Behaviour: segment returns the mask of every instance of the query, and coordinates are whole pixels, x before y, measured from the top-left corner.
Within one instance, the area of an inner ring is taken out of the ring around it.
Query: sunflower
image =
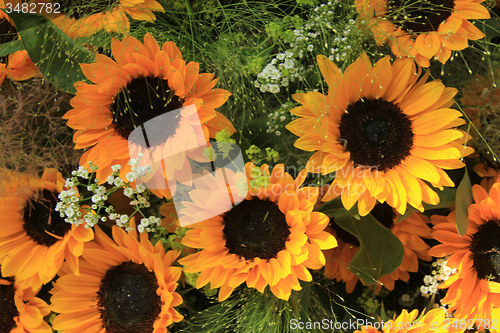
[[[114,225],[112,232],[114,241],[96,226],[96,242],[86,244],[80,263],[80,275],[78,276],[71,272],[66,265],[62,267],[61,273],[51,292],[51,310],[59,314],[53,321],[53,329],[67,333],[94,332],[98,333],[111,332],[166,332],[166,327],[184,318],[173,307],[182,304],[182,297],[174,291],[183,268],[171,266],[178,256],[178,252],[173,250],[166,253],[161,242],[157,242],[154,247],[149,240],[147,233],[141,233],[139,241],[133,219],[131,219],[132,232],[128,233]]]
[[[87,37],[99,31],[104,30],[108,33],[120,33],[127,34],[130,29],[130,23],[127,14],[136,20],[155,22],[156,17],[152,11],[164,12],[163,7],[155,0],[124,0],[102,1],[95,1],[90,4],[88,1],[63,1],[55,0],[53,3],[49,2],[52,8],[57,9],[60,14],[52,14],[47,11],[46,14],[52,21],[57,26],[69,36],[73,38],[82,37]]]
[[[429,67],[431,58],[436,57],[443,65],[450,57],[452,51],[462,50],[468,47],[468,40],[477,40],[486,36],[468,20],[473,19],[490,19],[489,11],[479,3],[485,0],[362,0],[356,0],[355,4],[361,19],[367,22],[378,44],[382,45],[389,40],[389,45],[395,57],[413,57],[418,64],[423,67]]]
[[[465,325],[458,320],[446,317],[446,313],[444,309],[439,308],[431,310],[424,315],[418,316],[418,310],[414,310],[409,313],[404,308],[398,317],[391,320],[374,323],[361,327],[361,330],[354,331],[354,333],[377,333],[381,332],[388,333],[421,333],[448,332],[450,333],[455,332],[457,333],[465,331],[467,324]]]
[[[89,160],[98,166],[97,177],[102,184],[112,172],[111,165],[122,164],[120,177],[124,180],[131,167],[128,163],[132,156],[137,156],[141,151],[152,159],[144,158],[140,162],[153,164],[153,173],[141,180],[153,184],[159,189],[150,188],[157,196],[171,198],[176,186],[174,179],[182,183],[191,181],[191,169],[187,165],[187,151],[202,146],[221,129],[228,129],[232,134],[236,131],[228,119],[214,109],[223,105],[231,93],[222,89],[213,89],[217,81],[213,74],[199,73],[199,64],[194,62],[186,63],[182,58],[181,52],[173,42],[165,42],[161,49],[155,39],[149,33],[144,36],[144,44],[131,37],[125,37],[121,42],[113,38],[111,48],[115,61],[99,53],[94,64],[81,64],[82,71],[93,84],[78,81],[75,85],[77,92],[71,103],[74,108],[64,115],[70,127],[77,130],[73,138],[77,149],[93,147],[85,152],[80,161],[81,166],[88,167]],[[163,165],[169,166],[166,170]],[[168,186],[164,183],[169,180]]]
[[[381,277],[377,286],[377,292],[383,286],[389,290],[393,290],[395,281],[400,280],[408,282],[409,278],[409,272],[418,272],[418,259],[429,261],[433,258],[427,254],[429,247],[421,238],[431,238],[431,229],[427,226],[428,218],[417,212],[411,215],[403,221],[396,223],[399,214],[392,208],[386,204],[379,204],[374,207],[371,213],[376,219],[389,229],[400,240],[404,247],[404,255],[403,260],[400,266],[390,274]],[[338,282],[345,281],[347,293],[352,293],[359,278],[348,269],[348,265],[359,249],[360,244],[357,238],[337,225],[332,217],[328,230],[338,240],[338,247],[324,251],[326,259],[325,272],[325,276]]]
[[[443,169],[455,169],[465,166],[459,159],[473,152],[473,148],[463,146],[467,135],[462,131],[452,128],[464,124],[460,112],[449,108],[453,103],[452,99],[458,90],[446,87],[439,81],[426,82],[428,73],[419,80],[413,59],[398,59],[391,65],[388,55],[372,66],[366,54],[362,54],[343,74],[331,60],[319,54],[317,58],[319,67],[329,87],[328,97],[316,92],[293,94],[293,98],[303,105],[291,110],[292,115],[300,116],[285,127],[300,138],[293,144],[300,149],[315,152],[306,164],[307,171],[325,174],[336,172],[334,181],[322,201],[327,201],[340,195],[345,208],[350,209],[357,201],[360,215],[367,216],[377,201],[386,202],[404,215],[407,203],[423,212],[422,202],[437,204],[440,198],[424,181],[435,187],[455,186]]]
[[[35,292],[29,287],[23,290],[20,286],[13,278],[3,278],[0,273],[0,307],[2,310],[0,314],[0,331],[8,333],[52,333],[52,330],[48,323],[42,319],[50,313],[50,309],[46,302],[36,296],[37,292]]]
[[[498,319],[491,314],[495,311],[500,311],[500,262],[499,245],[500,235],[500,183],[496,182],[491,188],[489,193],[479,185],[473,185],[473,196],[475,203],[468,208],[468,217],[470,221],[465,236],[458,236],[455,211],[446,216],[432,216],[430,221],[434,224],[432,236],[441,243],[430,250],[429,254],[435,257],[443,257],[451,255],[447,262],[448,267],[457,268],[457,272],[442,284],[438,288],[448,288],[446,295],[441,303],[450,305],[449,312],[454,311],[455,318],[477,320],[475,324],[481,324],[479,320],[487,320]],[[482,330],[484,326],[479,325],[478,330]]]
[[[77,226],[66,223],[54,209],[58,201],[58,193],[63,190],[64,180],[59,172],[54,169],[45,169],[41,179],[3,172],[1,188],[3,189],[3,195],[0,199],[0,256],[1,272],[4,277],[14,276],[22,288],[30,286],[35,290],[40,288],[42,284],[48,283],[58,272],[64,261],[78,274],[78,263],[77,259],[82,253],[84,243],[93,239],[93,229],[86,229],[84,224]]]
[[[288,301],[292,290],[301,290],[299,280],[311,281],[312,277],[308,269],[319,269],[325,265],[325,257],[321,251],[337,245],[335,238],[323,230],[328,224],[328,217],[322,213],[312,211],[318,196],[318,189],[310,187],[299,188],[305,180],[306,170],[301,171],[296,179],[285,172],[283,164],[275,166],[270,175],[268,165],[264,165],[259,169],[248,162],[245,167],[248,180],[251,185],[256,175],[268,177],[268,186],[262,186],[254,190],[250,189],[243,201],[234,206],[222,197],[227,195],[226,183],[217,181],[222,178],[220,169],[213,175],[209,174],[194,180],[196,189],[190,192],[192,203],[184,203],[188,207],[180,211],[181,215],[196,217],[202,214],[206,219],[199,223],[188,225],[190,229],[182,240],[183,245],[202,250],[179,260],[187,273],[200,273],[195,286],[199,289],[210,282],[212,288],[219,288],[219,302],[227,299],[236,287],[246,281],[246,285],[262,293],[268,284],[274,296]],[[233,188],[232,193],[237,193]]]
[[[40,71],[31,60],[26,50],[20,50],[8,55],[8,56],[0,58],[0,86],[6,78],[17,81],[23,81],[33,77],[41,75]],[[4,11],[0,10],[0,46],[18,39],[19,37],[14,23],[12,20]],[[0,9],[6,9],[5,2],[4,0],[0,0]],[[15,5],[15,1],[10,3]]]

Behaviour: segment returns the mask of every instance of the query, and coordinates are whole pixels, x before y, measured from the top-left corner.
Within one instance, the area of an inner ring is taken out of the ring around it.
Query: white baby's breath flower
[[[139,183],[136,187],[137,192],[140,193],[141,193],[145,192],[146,188],[144,185],[140,184]]]
[[[103,186],[98,187],[95,191],[95,193],[102,196],[103,195],[106,193],[106,188]]]
[[[131,182],[135,181],[136,177],[136,175],[132,172],[131,172],[126,175],[126,179],[130,182]]]
[[[125,188],[124,190],[124,194],[125,196],[130,198],[131,196],[132,198],[133,193],[133,189],[131,188]]]
[[[121,169],[121,165],[117,164],[118,165],[113,165],[111,168],[113,172],[116,172],[120,170]]]
[[[69,218],[73,217],[75,213],[72,207],[71,206],[67,208],[66,207],[65,214],[68,218]]]
[[[96,194],[94,195],[93,195],[91,199],[93,203],[94,202],[95,203],[99,203],[102,199],[102,197],[100,195]]]

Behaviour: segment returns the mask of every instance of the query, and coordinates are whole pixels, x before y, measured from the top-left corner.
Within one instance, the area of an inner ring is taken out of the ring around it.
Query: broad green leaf
[[[473,202],[472,189],[470,180],[467,169],[466,167],[464,176],[457,189],[456,194],[456,219],[457,231],[460,236],[462,236],[466,234],[468,227],[470,221],[468,217],[468,208]]]
[[[360,243],[360,249],[351,261],[349,265],[350,271],[357,275],[366,285],[374,285],[383,276],[392,273],[395,269],[401,265],[403,259],[404,251],[403,245],[395,235],[388,229],[379,223],[373,216],[369,215],[362,217],[358,220],[352,216],[347,215],[343,215],[335,218],[335,222],[341,227],[355,236],[356,236]]]
[[[322,212],[328,216],[331,217],[337,217],[346,215],[349,216],[353,215],[357,215],[358,213],[357,205],[353,206],[350,210],[346,210],[343,205],[340,197],[339,197],[325,203],[319,207],[318,211]]]
[[[440,199],[439,203],[436,205],[432,205],[425,203],[423,203],[423,208],[424,206],[425,211],[433,209],[437,209],[448,208],[454,206],[455,204],[456,188],[444,187],[445,188],[441,191],[436,188],[432,188],[438,195]]]
[[[15,40],[0,46],[0,57],[4,57],[8,55],[24,49],[24,47],[21,41],[22,40]]]
[[[92,53],[65,34],[50,21],[42,16],[33,14],[17,13],[13,12],[8,15],[14,20],[17,30],[21,37],[21,42],[32,60],[40,70],[46,79],[47,79],[58,88],[69,93],[77,93],[73,83],[78,81],[87,80],[80,68],[80,63],[89,63],[93,62],[93,57]]]

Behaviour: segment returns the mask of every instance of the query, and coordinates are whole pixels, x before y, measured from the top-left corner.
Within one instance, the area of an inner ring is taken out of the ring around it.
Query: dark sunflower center
[[[39,244],[44,246],[49,247],[56,243],[59,239],[53,236],[54,235],[62,237],[71,229],[71,224],[65,222],[63,218],[60,217],[59,213],[55,211],[55,207],[58,201],[57,199],[58,193],[43,189],[38,195],[34,196],[27,202],[23,212],[24,229],[29,237]]]
[[[352,234],[347,231],[341,227],[336,223],[334,218],[330,218],[330,224],[329,222],[330,227],[334,229],[336,233],[336,239],[340,239],[346,243],[359,247],[360,245],[359,240]]]
[[[108,269],[102,280],[98,293],[98,306],[103,327],[110,333],[122,333],[153,332],[153,325],[161,312],[162,303],[160,296],[156,292],[159,287],[155,274],[147,269],[143,264],[139,264],[129,261]]]
[[[223,232],[226,243],[226,248],[232,253],[249,260],[256,258],[267,259],[276,258],[278,253],[285,248],[285,244],[290,234],[289,227],[284,214],[280,211],[276,203],[266,199],[262,200],[254,196],[252,200],[245,200],[230,210],[223,214],[224,227]]]
[[[60,12],[64,13],[68,17],[70,17],[78,20],[79,19],[93,14],[107,12],[119,2],[118,0],[93,0],[91,3],[87,0],[71,0],[67,1],[61,0],[57,0],[53,2],[60,4]]]
[[[131,141],[142,146],[151,147],[159,145],[165,142],[170,136],[174,135],[180,120],[180,109],[183,105],[183,100],[177,96],[168,86],[168,81],[157,77],[142,77],[133,79],[117,96],[112,107],[112,111],[114,115],[114,127],[117,133],[123,138]],[[142,127],[142,135],[137,139],[135,134],[131,136],[129,135],[138,127]],[[154,118],[156,119],[145,126],[145,123]]]
[[[470,247],[470,251],[472,252],[473,266],[477,273],[479,279],[487,279],[495,282],[500,283],[500,221],[496,220],[490,220],[479,227],[477,232],[472,237],[472,241]]]
[[[381,99],[366,99],[360,100],[348,106],[346,112],[342,115],[339,128],[340,132],[340,137],[345,144],[346,150],[350,152],[352,161],[357,165],[362,165],[376,168],[380,171],[386,171],[401,163],[400,162],[408,155],[413,144],[413,139],[412,124],[408,117],[403,113],[399,107],[392,103]]]
[[[371,213],[373,217],[383,225],[389,229],[394,225],[394,220],[395,214],[394,210],[391,206],[384,202],[385,203],[377,203],[374,207],[370,213]]]
[[[14,299],[15,295],[14,278],[3,278],[0,274],[0,279],[3,279],[13,283],[6,285],[0,284],[0,332],[11,332],[12,328],[14,328],[16,324],[14,318],[19,315]]]
[[[388,0],[387,3],[388,8],[387,15],[396,25],[409,32],[424,32],[437,31],[441,23],[449,18],[455,6],[454,0]]]
[[[0,24],[0,45],[3,44],[8,43],[12,41],[17,39],[17,29],[6,19],[1,19]]]

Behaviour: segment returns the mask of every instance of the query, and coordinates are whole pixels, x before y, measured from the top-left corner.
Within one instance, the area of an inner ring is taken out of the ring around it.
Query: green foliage
[[[335,218],[335,222],[341,227],[355,236],[360,241],[360,248],[349,264],[349,270],[359,277],[365,285],[373,285],[384,275],[392,273],[396,268],[400,266],[404,255],[404,249],[402,244],[399,240],[390,230],[383,226],[370,214],[359,219],[359,220],[350,215],[342,215]]]
[[[0,46],[0,57],[3,57],[18,51],[24,49],[24,47],[21,41],[22,40],[17,40],[7,43],[4,44]]]
[[[457,189],[456,194],[456,219],[457,231],[460,236],[462,236],[466,234],[470,221],[468,217],[468,208],[473,202],[472,192],[472,188],[467,168],[465,168],[464,176]]]
[[[70,93],[75,93],[76,89],[73,85],[76,81],[87,80],[80,68],[79,64],[84,63],[90,63],[94,60],[92,53],[65,34],[51,22],[43,16],[32,14],[18,13],[14,12],[9,14],[15,23],[23,45],[32,60],[42,73],[44,77],[61,90]]]

